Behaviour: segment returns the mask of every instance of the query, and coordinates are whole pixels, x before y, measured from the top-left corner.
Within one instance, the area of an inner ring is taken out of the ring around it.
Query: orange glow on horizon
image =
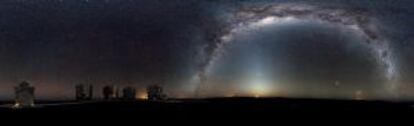
[[[139,92],[141,93],[137,93],[136,98],[142,100],[147,100],[148,98],[147,94],[144,92]]]

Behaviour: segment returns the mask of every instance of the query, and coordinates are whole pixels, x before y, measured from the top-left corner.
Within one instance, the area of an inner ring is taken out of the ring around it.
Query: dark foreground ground
[[[282,115],[291,116],[303,115],[308,116],[323,114],[326,116],[332,116],[340,114],[348,114],[362,116],[366,114],[373,115],[384,115],[388,116],[398,114],[407,114],[414,115],[414,110],[413,103],[405,102],[364,101],[342,100],[301,99],[271,98],[212,98],[199,100],[189,99],[170,100],[162,102],[138,101],[95,101],[76,103],[78,102],[43,102],[35,108],[25,109],[0,108],[0,113],[23,114],[41,114],[58,115],[67,114],[88,115],[92,114],[104,116],[121,116],[125,114],[134,115],[177,117],[194,117],[202,115],[211,115],[227,117],[232,116],[241,116],[254,117],[272,115],[278,116]]]

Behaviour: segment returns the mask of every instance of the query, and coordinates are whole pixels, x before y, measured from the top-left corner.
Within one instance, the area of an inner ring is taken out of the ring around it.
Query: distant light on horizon
[[[147,92],[138,92],[136,98],[140,100],[147,100],[148,98],[147,94],[145,93]]]
[[[274,91],[272,86],[274,86],[268,81],[264,79],[257,78],[252,80],[251,81],[248,87],[248,92],[249,92],[255,97],[271,96],[272,95],[273,97]]]
[[[364,95],[363,97],[364,94],[362,90],[358,90],[354,92],[354,100],[364,100]]]

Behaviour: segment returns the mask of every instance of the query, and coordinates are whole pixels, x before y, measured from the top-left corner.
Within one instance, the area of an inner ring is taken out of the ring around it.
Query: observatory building
[[[94,86],[90,85],[79,84],[75,86],[76,90],[76,100],[91,100],[93,97],[93,87]]]
[[[103,95],[105,100],[109,100],[118,99],[119,97],[119,91],[117,87],[115,86],[107,86],[103,87]]]
[[[133,87],[128,86],[128,87],[123,88],[123,99],[128,100],[135,100],[136,98],[136,89]]]
[[[21,83],[15,87],[15,103],[13,107],[16,108],[33,107],[34,107],[34,98],[35,98],[34,94],[35,88],[31,86],[30,85],[28,82],[23,82]]]
[[[163,88],[157,85],[152,85],[147,87],[147,92],[148,100],[155,101],[161,100],[165,100],[167,96],[163,93]]]

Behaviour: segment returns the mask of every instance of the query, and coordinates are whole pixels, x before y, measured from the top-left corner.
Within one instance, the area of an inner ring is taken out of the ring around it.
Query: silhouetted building
[[[136,89],[132,87],[127,87],[123,88],[123,99],[131,100],[135,100],[136,98]]]
[[[91,85],[78,84],[75,88],[76,88],[76,99],[79,100],[91,100],[93,97],[93,86]]]
[[[88,97],[90,100],[93,99],[93,85],[89,85],[89,93],[88,91],[89,95]]]
[[[116,99],[119,98],[119,92],[117,87],[113,86],[105,86],[103,89],[103,93],[104,99],[108,100],[112,99]]]
[[[147,89],[148,100],[156,101],[157,100],[164,100],[166,99],[166,95],[163,92],[163,88],[157,85],[150,85],[152,86],[148,86]]]
[[[34,98],[35,98],[34,94],[35,88],[31,86],[30,85],[28,82],[23,82],[16,86],[15,89],[15,102],[14,106],[15,108],[30,107],[34,107]]]

